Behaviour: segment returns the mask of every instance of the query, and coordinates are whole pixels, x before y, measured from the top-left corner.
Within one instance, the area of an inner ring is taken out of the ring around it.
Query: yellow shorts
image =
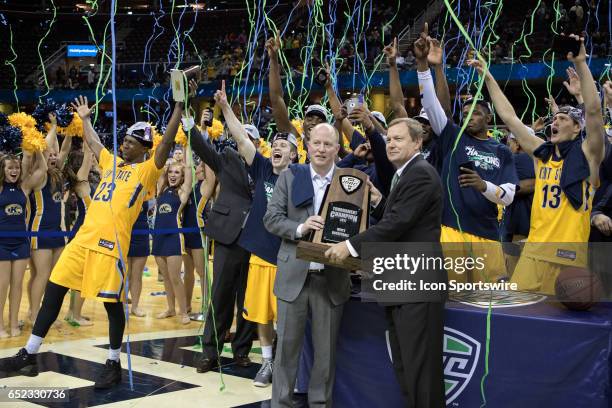
[[[277,269],[276,266],[252,254],[251,256],[243,309],[243,317],[247,320],[262,324],[266,324],[272,321],[276,321],[277,313],[277,301],[276,297],[273,293],[274,283]]]
[[[511,279],[511,283],[517,283],[519,290],[536,292],[551,295],[555,295],[555,288],[556,280],[561,270],[565,265],[557,264],[546,261],[540,260],[525,255],[521,255]]]
[[[449,280],[455,280],[459,282],[496,282],[499,278],[507,276],[504,253],[500,242],[483,238],[445,226],[441,226],[441,241],[445,257],[450,257],[454,258],[463,257],[482,258],[485,266],[482,271],[475,270],[465,271],[449,270],[447,271]],[[443,245],[449,243],[453,245]],[[462,243],[466,245],[459,245]]]
[[[76,244],[73,241],[66,246],[51,273],[50,281],[59,285],[80,291],[83,298],[90,299],[98,299],[104,302],[119,302],[122,296],[124,276],[119,259],[95,251]]]

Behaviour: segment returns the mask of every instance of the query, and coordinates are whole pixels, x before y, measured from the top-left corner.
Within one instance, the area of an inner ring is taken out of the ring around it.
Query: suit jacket
[[[296,250],[298,242],[296,235],[297,227],[309,217],[315,214],[312,199],[314,195],[308,165],[295,165],[280,174],[263,220],[267,230],[273,234],[279,236],[282,240],[278,255],[277,270],[274,288],[274,292],[277,297],[288,302],[294,301],[302,290],[307,277],[310,262],[296,258]],[[326,266],[324,272],[327,282],[327,288],[329,296],[333,304],[338,305],[347,301],[350,296],[350,283],[349,272],[345,270]],[[299,201],[295,199],[298,196],[302,197]]]
[[[442,256],[442,251],[440,243],[442,208],[443,204],[442,185],[437,171],[419,153],[404,169],[396,185],[387,198],[382,200],[374,210],[372,215],[380,219],[378,223],[365,231],[348,239],[359,254],[362,254],[363,245],[369,242],[401,242],[434,243],[432,247],[436,256]],[[426,271],[433,274],[428,280],[438,282],[447,282],[446,270]],[[446,299],[445,294],[440,294],[439,301]],[[411,302],[422,301],[417,298],[412,298]]]
[[[234,149],[226,148],[222,153],[218,153],[211,142],[204,140],[203,136],[194,127],[190,132],[192,149],[214,172],[220,184],[220,190],[218,196],[213,205],[209,216],[203,230],[206,235],[218,242],[228,245],[236,241],[251,207],[252,199],[250,190],[247,170],[244,162],[238,153]]]

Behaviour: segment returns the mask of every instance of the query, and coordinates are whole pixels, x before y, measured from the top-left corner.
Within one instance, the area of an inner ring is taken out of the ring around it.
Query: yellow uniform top
[[[523,252],[531,257],[556,263],[573,265],[580,264],[586,264],[586,246],[576,244],[588,242],[590,231],[590,217],[594,191],[587,179],[582,183],[583,205],[578,209],[574,208],[561,188],[560,182],[563,163],[563,159],[557,161],[552,159],[545,163],[541,160],[536,158],[536,180],[530,222],[530,229],[527,243],[548,243],[539,245],[528,244]],[[571,242],[575,245],[567,245]]]
[[[127,256],[132,228],[141,210],[147,191],[155,190],[155,185],[163,170],[157,168],[152,158],[142,163],[136,163],[129,165],[124,165],[122,159],[118,158],[114,181],[113,177],[113,155],[103,148],[100,155],[101,180],[93,196],[83,223],[73,241],[79,245],[118,258],[120,245],[123,256]]]

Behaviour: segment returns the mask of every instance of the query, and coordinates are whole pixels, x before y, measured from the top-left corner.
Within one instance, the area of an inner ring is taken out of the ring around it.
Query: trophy
[[[200,66],[193,66],[185,70],[172,69],[170,73],[170,77],[171,83],[172,88],[173,98],[175,102],[185,102],[185,98],[188,93],[188,83],[190,79],[194,78],[199,81],[201,72]]]
[[[325,194],[319,213],[324,221],[324,228],[313,233],[311,241],[302,241],[298,243],[296,254],[298,258],[345,269],[354,270],[361,269],[361,262],[359,258],[350,257],[340,263],[331,262],[324,254],[332,244],[344,241],[368,228],[369,208],[369,188],[366,174],[358,170],[349,168],[335,170],[332,180]]]

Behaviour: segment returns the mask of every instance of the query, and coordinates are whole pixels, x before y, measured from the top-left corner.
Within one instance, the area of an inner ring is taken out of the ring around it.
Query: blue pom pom
[[[67,107],[66,104],[62,104],[64,105],[59,106],[55,112],[57,117],[58,126],[62,127],[66,127],[70,125],[73,119],[73,114],[72,110]]]
[[[16,153],[21,150],[22,138],[22,133],[20,129],[9,125],[5,125],[0,127],[0,151],[4,151],[10,153]]]

